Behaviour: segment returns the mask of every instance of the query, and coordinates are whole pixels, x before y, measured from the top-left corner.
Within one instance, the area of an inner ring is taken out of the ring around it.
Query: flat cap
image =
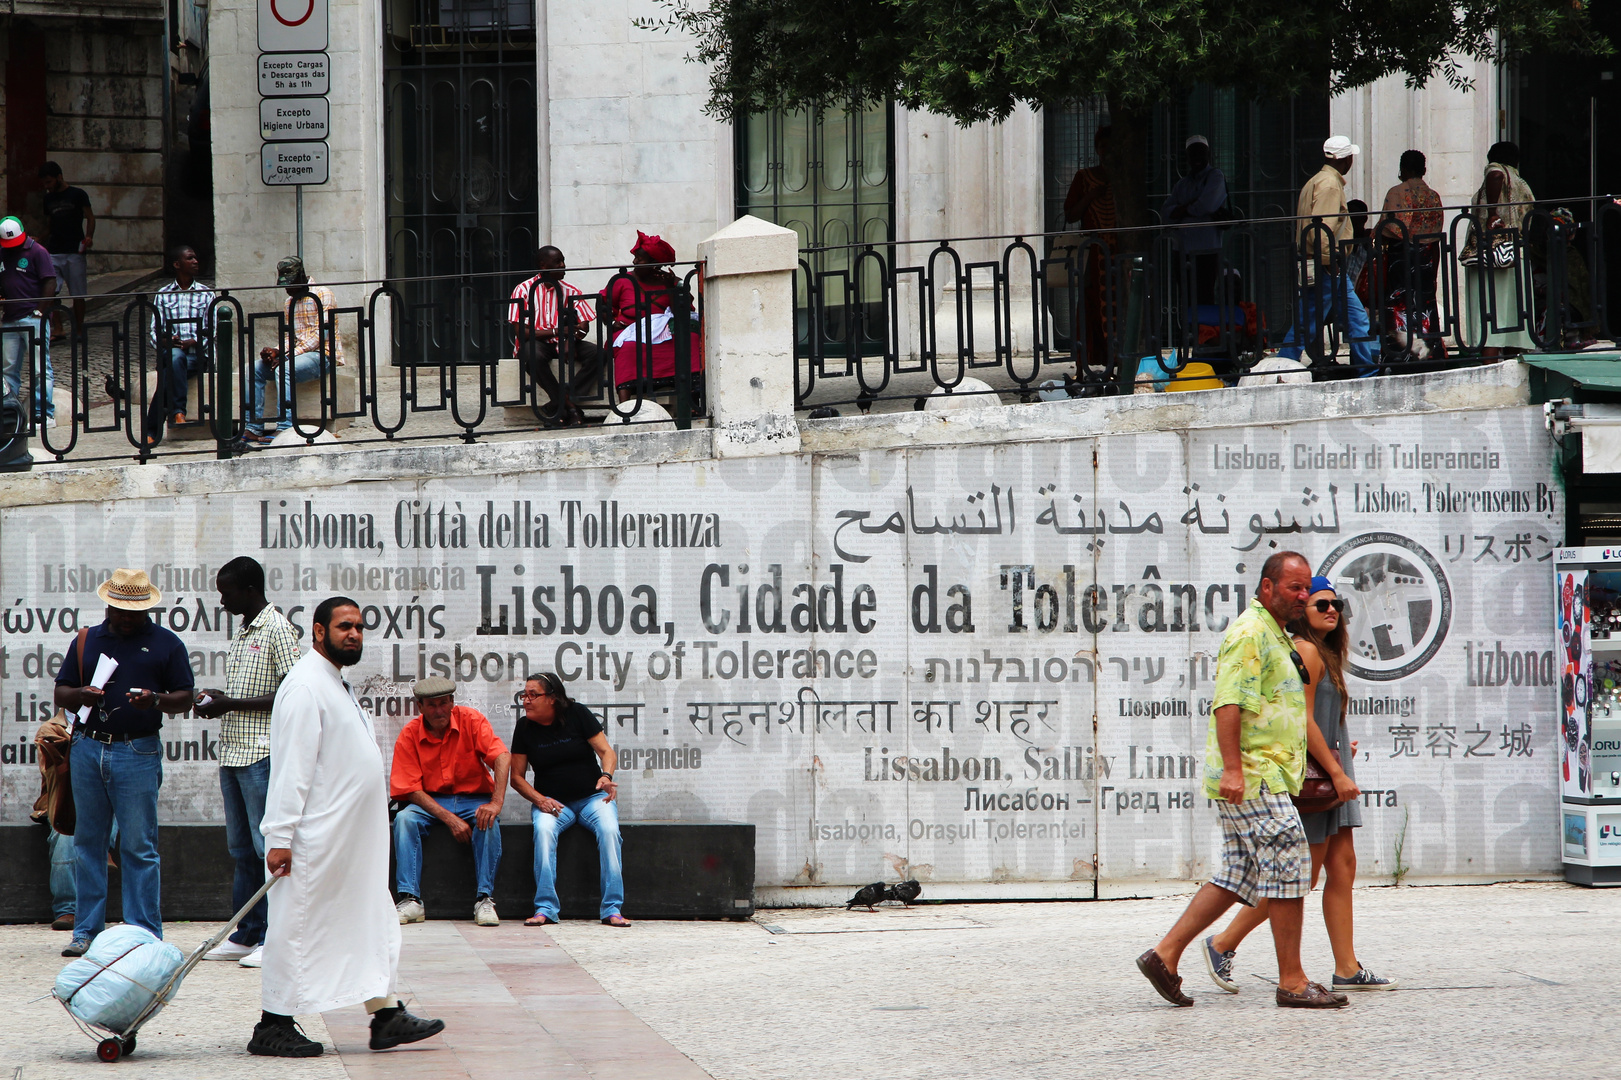
[[[453,695],[456,688],[454,682],[444,677],[436,676],[423,679],[416,682],[413,687],[413,692],[416,699],[425,700]]]

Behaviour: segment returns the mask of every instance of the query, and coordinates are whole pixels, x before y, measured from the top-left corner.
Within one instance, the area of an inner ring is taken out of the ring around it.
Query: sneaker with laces
[[[253,947],[253,950],[239,960],[239,966],[246,968],[262,968],[263,964],[263,944]]]
[[[1240,993],[1240,986],[1232,979],[1232,966],[1236,951],[1220,952],[1213,944],[1214,934],[1202,940],[1201,949],[1209,975],[1217,986],[1227,992],[1235,994]]]
[[[479,896],[475,902],[474,915],[475,926],[499,926],[499,920],[492,896]]]
[[[253,946],[243,944],[227,939],[205,954],[202,959],[212,961],[239,961],[253,951]]]
[[[323,1045],[306,1037],[297,1025],[261,1021],[255,1026],[253,1035],[247,1047],[248,1052],[253,1055],[299,1058],[320,1056],[324,1050]]]
[[[414,896],[407,895],[401,897],[397,904],[397,910],[401,925],[425,921],[425,909],[420,899]]]
[[[381,1009],[371,1018],[369,1048],[375,1051],[415,1042],[434,1036],[444,1030],[444,1021],[437,1019],[431,1020],[415,1016],[405,1010],[403,1000],[394,1007]]]
[[[1396,980],[1381,977],[1359,966],[1358,972],[1352,978],[1343,978],[1335,974],[1332,980],[1332,989],[1337,992],[1356,991],[1392,990],[1400,986]]]
[[[61,956],[73,958],[82,957],[87,951],[90,945],[90,940],[85,938],[76,938],[61,951]]]

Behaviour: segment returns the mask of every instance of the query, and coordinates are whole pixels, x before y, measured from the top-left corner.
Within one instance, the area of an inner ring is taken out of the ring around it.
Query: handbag
[[[29,817],[37,823],[47,823],[60,835],[73,836],[76,826],[76,812],[72,792],[70,765],[73,719],[65,710],[60,709],[49,719],[42,723],[35,736],[38,764],[41,774],[41,792]],[[82,678],[85,642],[89,628],[81,628],[78,633],[77,648],[79,667]]]
[[[1459,261],[1462,265],[1480,267],[1491,269],[1504,269],[1513,267],[1516,263],[1516,250],[1512,235],[1506,232],[1495,232],[1490,245],[1484,254],[1480,251],[1477,242],[1477,231],[1472,225],[1469,236],[1459,256]]]
[[[1334,809],[1346,801],[1339,798],[1332,779],[1315,757],[1308,753],[1305,772],[1300,792],[1290,797],[1300,814],[1319,813]],[[1340,763],[1340,753],[1331,747],[1328,751],[1336,765]]]

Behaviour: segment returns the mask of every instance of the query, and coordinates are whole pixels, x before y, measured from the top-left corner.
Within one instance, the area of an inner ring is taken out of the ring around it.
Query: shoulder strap
[[[77,657],[81,679],[85,677],[84,666],[84,653],[89,627],[83,627],[78,631],[77,640]]]

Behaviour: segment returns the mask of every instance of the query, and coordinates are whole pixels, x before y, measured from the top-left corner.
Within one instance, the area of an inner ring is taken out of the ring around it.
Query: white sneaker
[[[246,968],[261,968],[263,961],[263,944],[256,947],[239,961],[239,966]]]
[[[254,952],[254,948],[227,939],[204,955],[204,960],[221,961],[239,961]]]
[[[475,900],[474,921],[477,926],[499,926],[499,920],[492,897],[485,896]]]
[[[397,902],[397,910],[401,925],[412,923],[425,921],[425,908],[419,899],[412,897],[408,897]]]

